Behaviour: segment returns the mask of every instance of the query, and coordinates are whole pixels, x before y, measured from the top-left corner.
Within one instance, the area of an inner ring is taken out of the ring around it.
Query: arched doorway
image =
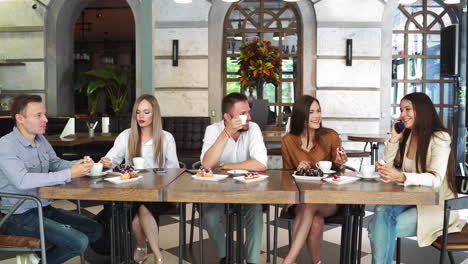
[[[72,1],[62,0],[52,0],[49,4],[45,21],[45,67],[46,75],[45,79],[46,95],[46,99],[49,115],[54,116],[63,116],[74,114],[73,99],[73,81],[74,59],[74,52],[73,48],[74,42],[74,29],[75,23],[84,8],[90,4],[93,0]],[[141,73],[140,62],[141,58],[140,49],[140,33],[139,29],[141,24],[140,17],[140,0],[126,0],[132,11],[135,22],[135,38],[136,94],[139,95],[141,88]]]
[[[135,53],[135,27],[133,14],[126,0],[94,0],[83,9],[75,24],[74,33],[74,113],[82,115],[96,113],[99,117],[102,113],[108,115],[115,113],[114,108],[109,97],[112,96],[115,103],[117,98],[126,98],[120,108],[120,103],[116,105],[122,114],[127,113],[135,99],[134,79]],[[86,88],[91,80],[95,85],[98,81],[88,76],[89,70],[95,74],[109,73],[114,80],[125,76],[129,84],[126,90],[124,85],[120,88],[115,87],[110,95],[110,90],[104,89],[98,89],[92,94],[93,102],[90,107]]]

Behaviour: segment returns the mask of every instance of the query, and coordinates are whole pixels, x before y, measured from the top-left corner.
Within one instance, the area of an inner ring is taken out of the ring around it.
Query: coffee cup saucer
[[[336,173],[336,171],[334,170],[323,170],[321,171],[325,174],[329,174]]]
[[[95,175],[96,174],[91,174],[89,173],[85,175],[92,178],[94,178],[101,177],[107,174],[107,173],[103,171],[103,172],[100,173]]]

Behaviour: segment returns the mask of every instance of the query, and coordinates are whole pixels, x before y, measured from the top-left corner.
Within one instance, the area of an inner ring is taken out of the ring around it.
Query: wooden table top
[[[46,138],[52,146],[56,146],[60,147],[65,146],[71,147],[90,143],[95,142],[114,142],[117,135],[116,134],[106,133],[105,134],[101,133],[95,133],[95,136],[92,138],[90,138],[88,133],[84,132],[80,132],[75,134],[75,137],[71,138],[73,139],[69,141],[64,141],[60,139],[60,135],[47,135],[45,136]]]
[[[418,205],[434,205],[438,204],[438,193],[429,187],[417,186],[406,187],[390,183],[385,183],[378,181],[361,180],[351,183],[341,185],[337,185],[321,181],[295,181],[300,191],[300,201],[306,203],[321,203],[344,204],[385,204]],[[346,172],[345,175],[350,176],[355,176],[356,172]]]
[[[231,175],[226,179],[214,182],[193,179],[191,174],[187,172],[183,174],[179,177],[166,188],[165,197],[167,201],[174,202],[192,202],[215,203],[236,203],[259,204],[270,204],[295,203],[299,203],[299,192],[289,172],[277,170],[267,170],[269,171],[259,173],[269,175],[268,179],[258,182],[246,183],[235,181]],[[227,174],[227,171],[221,171],[220,174]]]
[[[146,202],[163,201],[163,190],[186,169],[165,169],[166,173],[158,174],[154,173],[153,170],[145,170],[138,173],[144,177],[139,181],[120,184],[115,184],[104,180],[94,183],[92,178],[84,177],[74,179],[69,183],[61,185],[46,187],[41,187],[39,191],[39,197],[53,199],[65,199],[88,200],[113,201],[137,201]],[[111,178],[116,176],[107,176]]]
[[[365,142],[375,142],[382,143],[386,141],[389,137],[389,135],[387,134],[382,133],[380,134],[347,134],[347,136],[348,140],[352,141]]]
[[[320,203],[341,204],[397,204],[420,205],[436,205],[438,201],[438,193],[429,187],[416,186],[408,187],[400,186],[395,184],[361,180],[349,184],[337,185],[321,181],[296,181],[292,176],[293,171],[285,170],[269,170],[264,173],[270,177],[263,181],[248,183],[236,182],[231,174],[227,179],[216,182],[196,180],[192,179],[192,175],[183,169],[166,169],[166,174],[155,174],[152,169],[139,173],[143,176],[141,180],[124,184],[115,184],[105,181],[94,183],[92,178],[86,177],[75,179],[68,184],[39,188],[39,198],[114,201],[130,201],[153,202],[159,201],[182,202],[227,203],[268,204]],[[347,172],[346,176],[353,176],[357,173]]]

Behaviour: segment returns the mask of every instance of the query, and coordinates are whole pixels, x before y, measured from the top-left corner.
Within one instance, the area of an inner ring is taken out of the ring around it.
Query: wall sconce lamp
[[[346,42],[346,66],[352,66],[352,39],[347,39]]]
[[[97,10],[96,13],[96,17],[99,18],[103,18],[103,15],[102,10]]]
[[[179,58],[178,51],[178,40],[173,40],[172,47],[172,66],[177,67],[178,65],[178,56]]]

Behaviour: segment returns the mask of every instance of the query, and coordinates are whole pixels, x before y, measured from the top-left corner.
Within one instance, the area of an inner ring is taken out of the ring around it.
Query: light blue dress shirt
[[[13,131],[6,135],[0,138],[0,192],[38,196],[38,189],[39,187],[63,184],[71,180],[71,174],[70,167],[77,161],[66,161],[58,158],[55,152],[50,144],[43,135],[36,135],[35,140],[35,146],[28,142],[15,126]],[[33,201],[26,201],[14,212],[17,214],[22,213],[37,206]],[[17,199],[2,199],[0,203],[4,206],[10,206],[16,203]],[[52,200],[48,199],[41,199],[42,205],[45,206],[52,204]]]

